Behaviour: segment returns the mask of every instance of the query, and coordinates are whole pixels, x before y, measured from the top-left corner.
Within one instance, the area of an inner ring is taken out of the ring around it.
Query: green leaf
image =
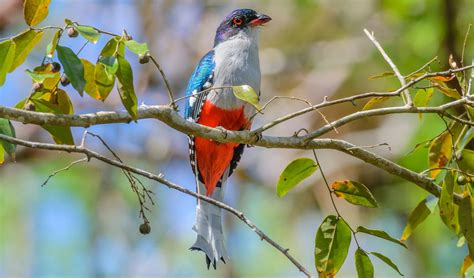
[[[15,130],[13,126],[9,120],[8,119],[0,118],[0,134],[2,134],[11,137],[16,137]],[[16,145],[5,141],[0,140],[2,147],[3,150],[15,161],[15,157]],[[3,159],[3,155],[1,155],[2,157]]]
[[[70,48],[57,45],[57,49],[58,57],[64,69],[65,73],[69,79],[72,85],[79,93],[82,97],[85,84],[84,73],[84,68],[81,61],[77,56]]]
[[[0,165],[2,165],[4,163],[5,159],[5,152],[3,148],[3,146],[4,145],[0,144]]]
[[[381,260],[397,272],[402,276],[404,276],[400,271],[397,266],[397,265],[392,262],[389,258],[377,252],[370,252],[369,254],[373,255],[380,259]]]
[[[373,196],[367,187],[360,183],[354,181],[346,180],[340,181],[335,181],[331,186],[333,190],[337,197],[342,198],[351,203],[356,205],[360,205],[373,208],[373,207],[377,207],[377,203]]]
[[[355,253],[355,262],[357,273],[359,278],[369,278],[374,277],[374,268],[372,263],[369,257],[362,249],[358,248]]]
[[[395,73],[392,71],[387,71],[368,77],[369,80],[372,80],[386,77],[395,76]]]
[[[100,53],[100,58],[108,56],[115,56],[119,55],[123,57],[124,57],[124,51],[125,45],[124,45],[121,37],[120,36],[116,36],[116,37],[111,38],[106,44]]]
[[[44,89],[48,90],[52,90],[57,87],[57,85],[60,80],[60,75],[58,71],[57,71],[52,63],[47,63],[49,64],[42,65],[34,68],[33,72],[36,74],[41,74],[39,75],[46,74],[54,74],[50,76],[52,77],[47,77],[42,81],[41,82],[43,85]]]
[[[438,203],[440,216],[444,223],[452,230],[457,233],[459,230],[457,209],[454,204],[453,193],[454,195],[454,176],[451,171],[448,171],[444,180],[441,192],[439,201]]]
[[[382,230],[374,230],[366,228],[362,226],[360,226],[357,228],[357,232],[364,233],[377,237],[396,243],[406,248],[408,247],[402,242],[390,236],[389,234]]]
[[[474,150],[466,149],[464,149],[461,153],[461,159],[457,161],[458,164],[460,169],[470,174],[474,174]]]
[[[24,14],[25,22],[30,26],[35,26],[46,18],[48,14],[49,5],[51,0],[24,0]]]
[[[131,67],[127,60],[126,60],[120,56],[117,56],[118,65],[118,69],[116,75],[118,82],[118,90],[123,104],[126,109],[134,120],[137,120],[138,115],[137,114],[137,110],[138,106],[137,103],[137,99],[134,88],[133,81],[133,75]]]
[[[286,195],[286,193],[302,181],[312,175],[316,170],[318,166],[312,159],[306,158],[299,158],[289,163],[280,175],[277,183],[276,190],[278,196],[282,197]]]
[[[84,77],[86,82],[85,87],[84,89],[86,93],[95,99],[100,100],[102,99],[98,90],[95,80],[95,65],[93,64],[89,61],[85,59],[81,59],[81,61],[84,67]]]
[[[69,26],[73,26],[75,24],[69,19],[65,18],[64,20],[67,25]]]
[[[239,86],[232,86],[234,95],[239,99],[244,101],[252,105],[259,111],[262,109],[259,103],[259,97],[258,95],[252,87],[247,85],[241,85]]]
[[[453,141],[451,133],[447,130],[441,134],[436,138],[432,141],[429,147],[429,168],[440,168],[444,167],[448,164],[451,159],[452,155],[452,147]],[[432,178],[436,178],[441,172],[441,169],[431,170],[430,173]]]
[[[95,72],[94,74],[95,78],[95,82],[99,95],[99,100],[100,100],[104,101],[108,96],[112,90],[115,83],[115,76],[109,77],[106,71],[106,67],[105,65],[101,63],[97,63],[95,67]]]
[[[59,41],[60,36],[62,32],[62,30],[57,30],[59,31],[56,31],[52,40],[48,45],[47,48],[46,52],[46,56],[49,58],[53,58],[54,54],[54,53],[56,50],[57,45]]]
[[[119,66],[117,58],[114,56],[107,56],[99,58],[98,64],[99,63],[105,66],[105,72],[110,80],[111,79],[112,79],[116,73],[118,69],[118,65]]]
[[[101,35],[97,29],[91,26],[83,25],[77,25],[74,27],[79,33],[79,34],[89,41],[95,44],[99,40]]]
[[[463,193],[463,197],[459,204],[459,225],[462,233],[464,237],[468,244],[469,251],[471,256],[474,256],[474,208],[473,204],[474,200],[467,189]]]
[[[125,41],[125,44],[128,49],[134,53],[140,56],[142,55],[146,55],[149,53],[149,49],[147,44],[145,43],[139,43],[133,40],[128,40],[130,41]]]
[[[34,82],[43,83],[46,79],[51,78],[58,78],[59,76],[59,72],[51,73],[46,73],[34,72],[27,69],[26,72],[32,79]]]
[[[385,96],[379,96],[381,97],[376,97],[372,98],[366,103],[362,109],[362,111],[368,110],[379,104],[380,104],[390,99],[389,97]]]
[[[415,107],[426,107],[431,99],[433,95],[434,90],[433,88],[430,88],[426,89],[419,89],[416,94],[413,101]],[[418,114],[421,121],[423,114],[423,113]]]
[[[14,59],[15,51],[15,46],[16,46],[13,40],[7,40],[0,43],[0,61],[2,61],[0,64],[0,85],[1,87],[4,83],[6,78],[6,76],[9,71]]]
[[[42,37],[43,35],[43,31],[28,30],[15,37],[14,36],[13,40],[16,46],[15,49],[15,53],[13,61],[11,66],[9,72],[13,71],[24,62],[28,55]]]
[[[343,264],[347,256],[351,240],[351,233],[350,229],[344,221],[336,216],[330,215],[324,219],[319,228],[316,235],[314,255],[315,255],[315,262],[318,273],[324,277],[332,277],[336,274]]]
[[[402,242],[403,241],[407,240],[415,229],[419,225],[433,212],[435,207],[437,203],[437,199],[433,197],[434,198],[428,197],[430,198],[423,199],[416,207],[411,213],[408,218],[408,221],[406,226],[401,237]]]

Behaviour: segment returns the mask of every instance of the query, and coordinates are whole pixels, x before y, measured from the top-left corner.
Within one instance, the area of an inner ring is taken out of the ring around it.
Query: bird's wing
[[[207,95],[207,93],[199,93],[202,91],[211,87],[213,83],[213,75],[215,66],[214,59],[214,51],[212,50],[205,54],[201,59],[194,71],[188,83],[186,91],[186,96],[187,98],[185,110],[185,119],[195,122],[198,121],[202,106]]]
[[[215,65],[214,60],[214,51],[212,50],[205,54],[201,59],[194,71],[188,83],[186,91],[187,100],[184,114],[186,120],[197,122],[199,119],[203,103],[207,96],[208,92],[200,93],[202,91],[211,87],[213,83],[213,77]],[[195,151],[194,136],[189,136],[189,148],[190,160],[193,172],[196,176],[197,169]],[[198,179],[202,181],[202,177],[199,175]]]

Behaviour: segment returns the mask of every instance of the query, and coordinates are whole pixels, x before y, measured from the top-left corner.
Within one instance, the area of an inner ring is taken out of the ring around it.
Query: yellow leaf
[[[85,59],[81,59],[81,61],[84,67],[84,76],[86,83],[84,89],[86,93],[95,99],[99,100],[103,100],[98,90],[97,86],[95,82],[95,65],[93,64],[89,61]]]
[[[375,97],[370,99],[364,106],[362,110],[368,110],[372,108],[374,106],[384,102],[389,99],[389,97],[383,96],[379,97]]]
[[[9,70],[9,73],[13,71],[24,62],[28,55],[42,37],[43,35],[43,31],[28,30],[13,38],[16,45],[14,59],[12,64]]]
[[[473,276],[467,276],[468,271],[474,272],[473,268],[474,266],[474,264],[470,256],[468,255],[466,255],[464,259],[463,264],[460,271],[462,276],[462,278],[468,278]]]
[[[25,0],[24,3],[24,16],[26,23],[30,26],[35,26],[46,18],[48,14],[49,5],[51,0]]]
[[[261,110],[261,107],[259,103],[259,97],[255,90],[250,86],[246,85],[242,85],[238,86],[232,86],[235,97],[244,101],[252,105],[259,111]]]
[[[452,146],[453,142],[451,133],[449,131],[445,131],[431,142],[429,149],[429,168],[441,168],[446,166],[451,159],[452,155]],[[441,171],[441,169],[437,169],[430,172],[432,178],[436,178],[436,177]]]
[[[1,143],[0,144],[0,165],[4,163],[4,158],[5,152]]]

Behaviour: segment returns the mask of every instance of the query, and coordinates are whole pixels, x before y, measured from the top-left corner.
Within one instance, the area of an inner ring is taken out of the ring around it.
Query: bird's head
[[[238,35],[248,36],[252,36],[256,31],[257,27],[261,26],[271,20],[271,17],[264,14],[260,14],[255,11],[251,9],[237,9],[227,15],[225,19],[221,23],[218,28],[216,32],[215,42],[215,46],[222,42],[232,38]]]

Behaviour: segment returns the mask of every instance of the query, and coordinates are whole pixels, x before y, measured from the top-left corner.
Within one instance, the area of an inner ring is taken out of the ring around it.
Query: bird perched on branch
[[[259,95],[261,77],[259,64],[258,43],[259,27],[271,20],[269,16],[258,13],[251,9],[237,9],[226,16],[217,29],[213,49],[203,56],[190,78],[186,91],[188,98],[186,103],[185,116],[187,120],[211,127],[218,127],[230,130],[248,130],[251,126],[251,117],[256,109],[250,104],[235,97],[231,86],[247,85],[252,87]],[[196,178],[196,189],[198,193],[222,202],[227,179],[232,173],[240,159],[244,148],[244,144],[232,143],[220,143],[207,139],[190,136],[189,143],[191,165]],[[192,229],[197,233],[197,240],[190,249],[205,252],[207,267],[212,264],[215,269],[217,261],[221,260],[225,263],[228,257],[224,241],[222,226],[222,213],[220,208],[204,201],[198,200],[196,211],[196,223]]]

